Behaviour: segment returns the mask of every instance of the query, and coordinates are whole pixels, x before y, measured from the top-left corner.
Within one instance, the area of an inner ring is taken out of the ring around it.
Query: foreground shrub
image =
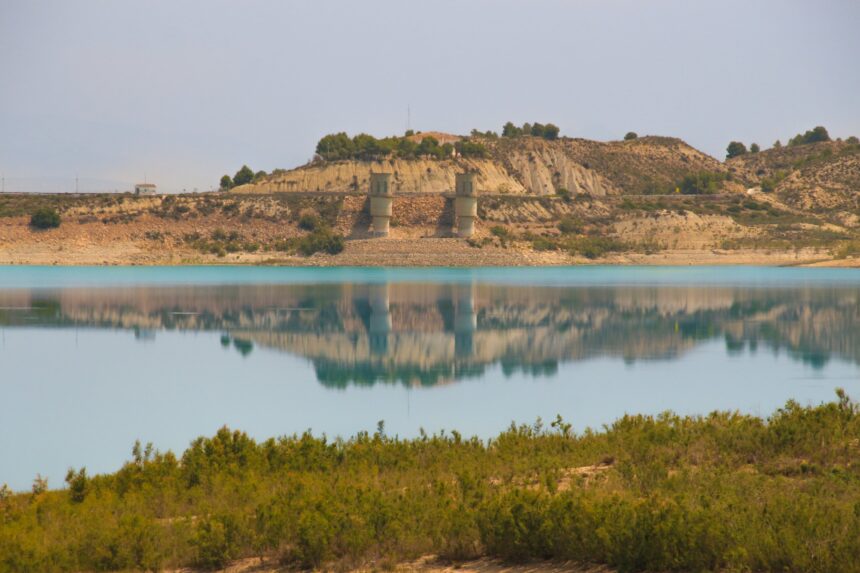
[[[353,568],[372,561],[392,563],[433,552],[455,560],[489,554],[510,561],[551,559],[607,565],[621,571],[732,571],[853,573],[860,562],[860,407],[840,391],[836,401],[809,408],[790,401],[767,419],[719,411],[704,417],[660,416],[625,416],[598,432],[575,433],[559,416],[554,423],[514,426],[487,442],[451,432],[405,440],[386,436],[381,424],[376,433],[335,441],[305,433],[258,443],[244,433],[223,428],[212,437],[195,439],[181,458],[136,445],[131,460],[114,474],[88,476],[81,470],[70,473],[68,490],[10,493],[0,487],[0,572],[159,570],[193,566],[217,569],[235,559],[258,556],[305,568]],[[85,496],[74,483],[86,479]]]
[[[31,216],[30,225],[37,229],[47,229],[60,227],[61,219],[59,214],[55,209],[48,207],[44,207],[35,211]]]

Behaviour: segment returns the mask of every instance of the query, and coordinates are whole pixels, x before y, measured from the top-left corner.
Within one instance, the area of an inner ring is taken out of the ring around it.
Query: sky
[[[329,132],[400,134],[408,127],[465,134],[473,128],[499,130],[506,121],[556,123],[563,135],[601,140],[620,139],[627,132],[676,136],[721,159],[730,140],[758,143],[764,147],[821,124],[836,138],[860,134],[860,5],[857,0],[421,0],[149,0],[0,0],[0,178],[5,191],[69,191],[78,190],[128,190],[137,180],[157,183],[163,192],[215,188],[221,176],[247,164],[255,170],[297,167],[311,158],[318,139]]]

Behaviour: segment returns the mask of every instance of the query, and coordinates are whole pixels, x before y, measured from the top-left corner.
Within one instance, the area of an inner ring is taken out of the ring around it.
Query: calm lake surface
[[[651,268],[620,267],[451,269],[123,268],[0,267],[0,483],[26,490],[38,471],[59,488],[68,467],[86,466],[91,473],[114,471],[128,458],[135,439],[180,453],[197,435],[211,435],[224,424],[260,439],[307,430],[335,437],[373,430],[384,419],[387,433],[408,436],[445,429],[487,438],[509,425],[562,416],[580,430],[608,423],[625,413],[657,413],[669,409],[685,414],[705,414],[718,408],[767,415],[791,398],[805,404],[831,400],[837,386],[860,398],[860,270],[725,267]]]

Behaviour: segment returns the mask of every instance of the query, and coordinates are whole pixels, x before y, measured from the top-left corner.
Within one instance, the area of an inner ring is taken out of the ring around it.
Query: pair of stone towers
[[[455,181],[455,221],[458,237],[470,237],[474,232],[477,215],[477,172],[466,172],[456,174]],[[389,232],[394,193],[392,182],[393,173],[371,173],[369,193],[373,233],[379,236],[387,236]]]

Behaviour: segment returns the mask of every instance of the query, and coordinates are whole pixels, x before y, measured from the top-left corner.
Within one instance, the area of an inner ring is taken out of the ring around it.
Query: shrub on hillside
[[[746,154],[747,150],[746,146],[741,142],[736,141],[732,141],[727,147],[727,151],[726,158],[728,159],[742,155]]]
[[[784,170],[778,170],[771,175],[763,178],[760,185],[762,191],[768,193],[774,191],[781,181],[785,179],[788,175],[788,171]]]
[[[828,132],[824,126],[818,126],[810,130],[809,130],[802,134],[798,134],[794,137],[790,139],[788,145],[793,146],[804,145],[813,143],[830,141],[831,140]]]
[[[558,188],[555,192],[556,195],[566,202],[570,202],[571,198],[571,194],[569,190],[565,188]]]
[[[513,138],[528,135],[539,137],[549,140],[554,140],[558,138],[560,130],[557,126],[551,123],[546,124],[536,123],[532,124],[526,123],[521,127],[517,127],[512,122],[508,122],[503,126],[502,133],[503,137]]]
[[[571,216],[567,216],[562,218],[558,225],[559,231],[563,234],[577,234],[582,232],[583,228],[581,221]]]
[[[31,216],[30,225],[37,229],[47,229],[60,227],[61,219],[59,214],[55,209],[48,207],[44,207],[35,211]]]
[[[316,147],[316,153],[325,160],[331,161],[349,158],[353,156],[355,149],[352,139],[344,132],[333,134],[329,134],[320,139]]]
[[[306,212],[301,214],[298,223],[298,227],[303,230],[309,231],[313,231],[319,227],[321,223],[318,216],[315,213]]]
[[[297,244],[297,251],[306,257],[318,252],[323,252],[334,255],[342,252],[345,246],[344,237],[326,228],[318,228],[308,235],[300,239]]]
[[[635,132],[630,131],[625,134],[624,139],[625,140],[634,140],[638,138],[638,134]]]
[[[722,185],[726,178],[725,174],[704,171],[688,175],[682,180],[678,186],[682,194],[692,195],[705,194],[716,194],[722,187]]]
[[[609,253],[627,250],[628,246],[620,240],[607,237],[581,237],[569,241],[566,245],[568,252],[573,255],[580,255],[589,259],[597,259]]]
[[[488,153],[486,147],[479,143],[466,140],[454,143],[454,147],[458,154],[464,157],[473,157],[482,158],[486,157]]]

